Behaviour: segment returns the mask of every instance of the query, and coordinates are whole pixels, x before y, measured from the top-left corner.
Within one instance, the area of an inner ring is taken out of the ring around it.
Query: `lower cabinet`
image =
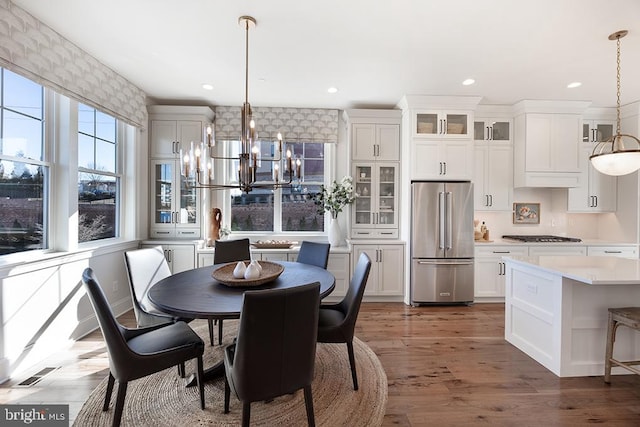
[[[140,246],[143,247],[155,247],[153,246],[161,245],[163,249],[165,258],[172,273],[177,273],[195,268],[195,244],[169,244],[161,243],[153,244],[148,241]]]
[[[364,296],[402,296],[404,292],[404,244],[353,244],[353,267],[354,269],[361,253],[366,253],[372,261],[372,265],[365,290]]]
[[[513,246],[492,246],[490,247],[475,247],[474,297],[478,299],[504,298],[505,294],[505,266],[502,256],[528,256],[528,247],[524,246],[519,247]]]

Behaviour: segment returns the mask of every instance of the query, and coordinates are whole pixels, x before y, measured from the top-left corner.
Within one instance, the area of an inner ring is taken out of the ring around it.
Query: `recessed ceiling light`
[[[572,82],[567,85],[567,88],[576,88],[581,86],[583,84],[580,82]]]
[[[465,80],[461,83],[466,86],[468,85],[471,85],[475,83],[475,80],[470,78]]]
[[[332,87],[328,88],[327,92],[331,94],[337,93],[338,91],[339,90],[335,87]]]
[[[202,87],[203,89],[208,90],[212,90],[214,89],[213,85],[209,84],[203,84]]]

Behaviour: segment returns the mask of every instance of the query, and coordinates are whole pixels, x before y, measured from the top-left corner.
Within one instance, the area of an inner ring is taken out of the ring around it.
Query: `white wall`
[[[48,356],[66,347],[79,338],[98,327],[93,310],[87,298],[81,280],[82,271],[87,267],[92,267],[111,304],[115,314],[119,315],[131,309],[131,298],[124,264],[123,251],[138,248],[138,240],[96,249],[61,255],[51,255],[37,262],[15,265],[0,269],[0,316],[2,320],[0,331],[0,354],[8,363],[9,372],[0,372],[0,378],[20,376],[23,371],[25,376],[33,373],[28,371],[32,366]]]

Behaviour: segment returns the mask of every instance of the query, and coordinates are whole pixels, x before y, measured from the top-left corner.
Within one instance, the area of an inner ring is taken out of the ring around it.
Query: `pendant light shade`
[[[628,30],[622,30],[608,36],[609,40],[617,40],[617,123],[616,134],[604,141],[598,143],[590,156],[590,160],[594,168],[600,172],[607,175],[618,176],[629,174],[634,172],[640,169],[640,140],[634,136],[621,133],[620,114],[620,39],[628,34]]]

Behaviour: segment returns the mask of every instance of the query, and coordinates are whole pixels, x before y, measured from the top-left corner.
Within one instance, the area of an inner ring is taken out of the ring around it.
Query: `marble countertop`
[[[558,274],[564,277],[588,284],[595,285],[625,285],[640,284],[640,259],[633,259],[604,256],[535,256],[523,257],[507,256],[503,258],[507,263],[511,262],[526,267],[534,267],[553,274]]]

